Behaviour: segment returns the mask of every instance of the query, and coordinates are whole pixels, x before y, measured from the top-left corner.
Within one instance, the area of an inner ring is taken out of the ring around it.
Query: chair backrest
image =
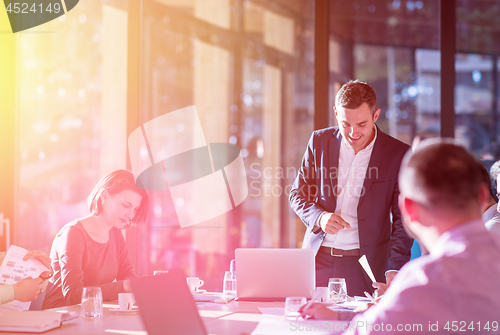
[[[42,310],[42,307],[46,293],[53,285],[50,280],[46,289],[43,293],[39,294],[37,298],[31,302],[31,304],[29,310],[36,310],[34,311]]]

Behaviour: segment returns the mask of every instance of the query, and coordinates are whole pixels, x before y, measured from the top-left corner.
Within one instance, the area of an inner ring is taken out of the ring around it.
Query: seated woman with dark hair
[[[121,231],[129,226],[143,224],[146,218],[148,209],[148,196],[146,191],[136,186],[133,174],[126,170],[117,170],[102,178],[96,185],[88,198],[90,215],[66,224],[59,232],[54,239],[50,254],[54,275],[51,279],[52,286],[47,291],[42,309],[59,307],[81,303],[82,287],[99,286],[102,291],[104,301],[116,300],[119,293],[131,291],[128,278],[136,277],[135,270],[129,257],[125,241]]]

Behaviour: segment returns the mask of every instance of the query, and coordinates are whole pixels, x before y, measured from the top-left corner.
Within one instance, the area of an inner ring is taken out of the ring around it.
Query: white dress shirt
[[[353,318],[351,324],[358,325],[358,329],[352,328],[344,334],[438,334],[459,333],[455,327],[466,329],[468,334],[498,334],[500,327],[500,291],[498,283],[500,276],[500,237],[487,231],[481,219],[479,219],[459,226],[441,235],[429,254],[413,260],[402,267],[379,303]],[[498,327],[496,331],[492,331],[492,322],[496,322]],[[421,330],[417,329],[418,325],[422,325]]]
[[[377,138],[377,129],[374,125],[375,136],[366,148],[362,149],[356,155],[353,148],[342,137],[339,156],[339,161],[337,173],[337,188],[333,191],[338,195],[337,200],[335,214],[340,216],[351,225],[351,229],[343,229],[335,234],[327,234],[321,246],[333,247],[339,249],[348,250],[360,248],[359,240],[358,227],[357,208],[360,196],[365,192],[363,185],[376,138]]]
[[[490,207],[483,213],[482,218],[485,225],[488,230],[499,235],[500,237],[500,214],[497,210],[497,205],[496,203]]]

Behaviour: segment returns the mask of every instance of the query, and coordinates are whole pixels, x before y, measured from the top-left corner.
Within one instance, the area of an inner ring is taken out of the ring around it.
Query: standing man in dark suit
[[[290,202],[291,206],[307,227],[302,247],[316,250],[316,286],[328,286],[328,278],[337,277],[345,278],[349,295],[363,295],[364,291],[372,292],[371,280],[364,272],[358,261],[361,255],[366,255],[377,282],[390,282],[399,269],[410,259],[410,251],[413,240],[407,236],[402,225],[401,214],[398,205],[398,178],[399,168],[403,157],[410,147],[382,132],[375,124],[381,112],[376,106],[376,94],[368,84],[356,80],[346,83],[337,93],[334,110],[339,126],[324,129],[313,132],[304,155],[301,166],[290,193]]]

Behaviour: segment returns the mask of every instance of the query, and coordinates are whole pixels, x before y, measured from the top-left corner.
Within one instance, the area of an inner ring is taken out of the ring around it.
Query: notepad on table
[[[66,312],[66,313],[46,311],[2,311],[0,319],[0,331],[5,332],[25,332],[40,333],[52,329],[60,327],[63,321],[67,321],[76,317],[77,317],[76,313],[72,313]]]

